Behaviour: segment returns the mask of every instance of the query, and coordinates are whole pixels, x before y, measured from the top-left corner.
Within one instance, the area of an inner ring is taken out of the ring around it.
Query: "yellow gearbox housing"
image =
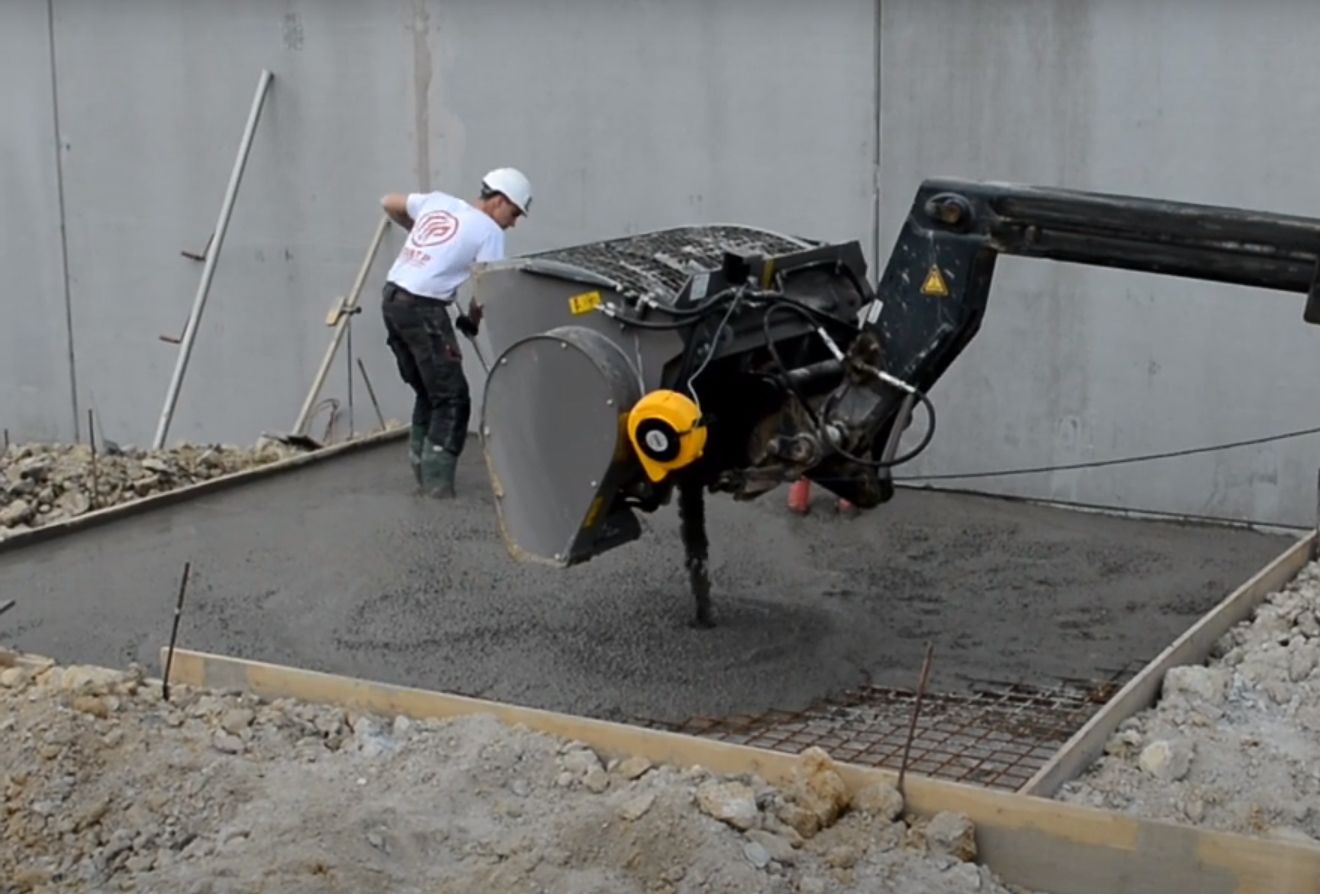
[[[684,467],[701,457],[706,443],[707,431],[701,420],[701,411],[692,399],[676,391],[659,388],[642,396],[631,409],[627,421],[627,433],[644,471],[653,482],[660,482],[671,472]]]

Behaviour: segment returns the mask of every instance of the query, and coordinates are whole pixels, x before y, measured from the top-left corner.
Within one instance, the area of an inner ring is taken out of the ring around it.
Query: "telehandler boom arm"
[[[677,494],[699,623],[710,621],[702,495],[709,490],[748,500],[803,476],[865,509],[886,502],[894,494],[889,470],[919,454],[934,434],[935,412],[928,393],[980,329],[998,256],[1017,255],[1306,294],[1304,321],[1320,323],[1320,219],[1063,189],[935,178],[920,184],[876,288],[869,286],[858,242],[832,244],[734,225],[678,227],[523,256],[488,266],[475,276],[496,358],[485,386],[480,427],[502,531],[512,555],[566,568],[642,536],[636,512],[653,512]],[[929,418],[919,445],[900,456],[898,446],[919,402]]]
[[[1304,321],[1320,324],[1320,220],[1215,206],[1061,189],[947,179],[926,180],[918,190],[877,290],[886,305],[879,324],[888,359],[928,388],[948,366],[947,362],[921,366],[928,352],[951,358],[973,335],[986,306],[997,256],[1002,254],[1132,270],[1306,294]],[[932,267],[939,268],[950,293],[945,301],[933,304],[923,286]]]

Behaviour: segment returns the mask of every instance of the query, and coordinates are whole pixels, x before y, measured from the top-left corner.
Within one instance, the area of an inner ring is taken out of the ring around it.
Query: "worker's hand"
[[[476,322],[475,324],[469,315],[459,315],[456,319],[455,326],[460,332],[470,338],[475,338],[478,330]]]

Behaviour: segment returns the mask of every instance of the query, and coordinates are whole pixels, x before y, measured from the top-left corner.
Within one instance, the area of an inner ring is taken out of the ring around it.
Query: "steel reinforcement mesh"
[[[607,278],[629,292],[673,298],[696,271],[719,269],[726,247],[777,254],[802,250],[804,244],[776,234],[749,227],[716,225],[682,227],[540,252],[530,257],[572,265]]]
[[[1062,679],[1045,686],[995,681],[976,681],[965,693],[927,692],[923,695],[908,755],[907,772],[1016,791],[1137,671],[1135,664],[1097,680]],[[797,711],[770,710],[760,713],[719,718],[697,717],[674,723],[639,717],[637,725],[796,754],[811,746],[820,746],[838,761],[899,771],[912,725],[916,691],[867,685]]]

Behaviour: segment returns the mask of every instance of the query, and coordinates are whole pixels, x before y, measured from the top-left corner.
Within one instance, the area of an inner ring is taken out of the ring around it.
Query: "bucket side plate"
[[[582,327],[565,326],[515,342],[497,359],[485,384],[481,425],[482,444],[494,493],[502,536],[515,559],[567,567],[640,537],[641,527],[632,511],[626,508],[612,509],[619,481],[637,464],[628,445],[623,420],[640,395],[636,374],[623,354],[605,335]]]

